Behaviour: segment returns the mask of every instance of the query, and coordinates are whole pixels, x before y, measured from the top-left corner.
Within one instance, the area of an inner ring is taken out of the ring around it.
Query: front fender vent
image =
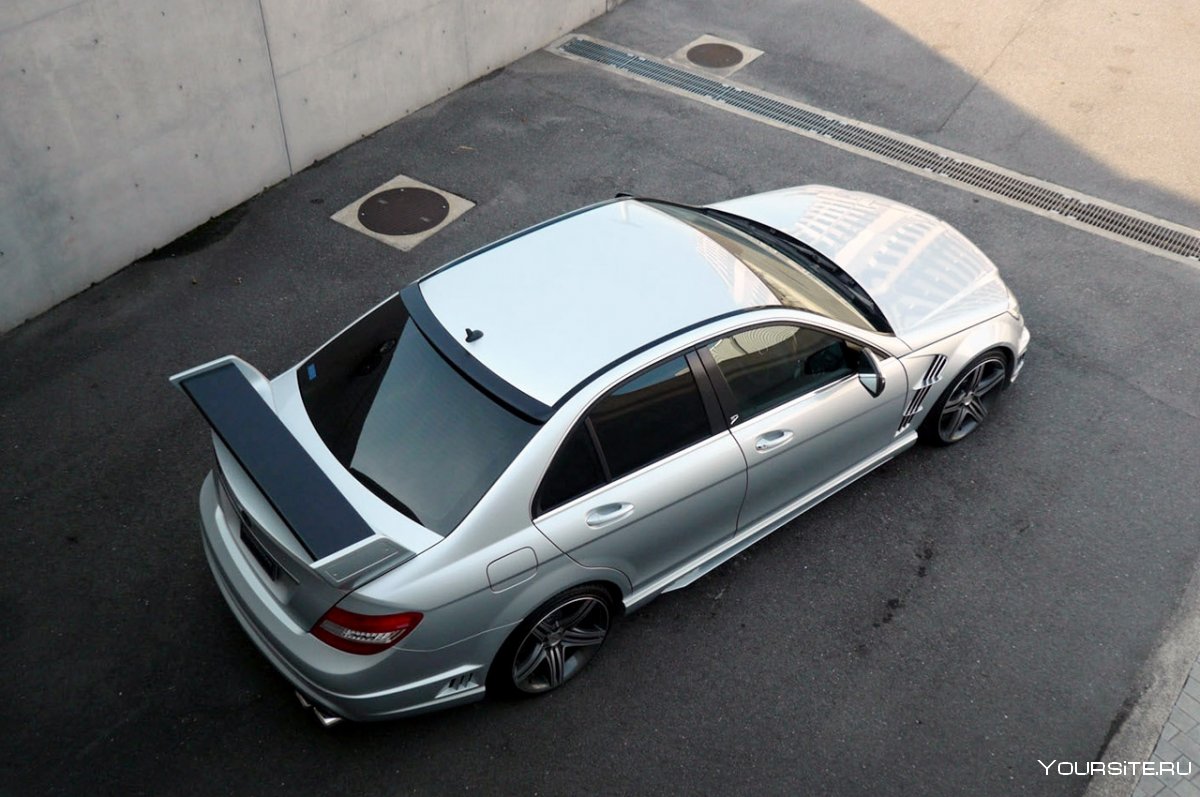
[[[916,415],[922,411],[924,401],[933,385],[940,381],[944,369],[947,362],[947,357],[943,355],[936,355],[920,382],[913,389],[913,393],[906,407],[897,431],[897,434],[906,430],[911,424]]]

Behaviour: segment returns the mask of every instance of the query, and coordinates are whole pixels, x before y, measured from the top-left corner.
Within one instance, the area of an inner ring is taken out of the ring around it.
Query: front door
[[[748,528],[795,503],[797,499],[888,446],[894,439],[907,389],[903,368],[893,357],[878,363],[885,381],[881,395],[873,396],[859,380],[859,369],[867,366],[861,347],[820,330],[780,324],[748,328],[706,346],[728,387],[726,403],[730,404],[731,430],[749,466],[747,493],[738,522],[739,529]]]

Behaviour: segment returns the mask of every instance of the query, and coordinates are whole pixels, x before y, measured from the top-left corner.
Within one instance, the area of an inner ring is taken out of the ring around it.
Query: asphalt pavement
[[[1152,750],[1158,729],[1148,705],[1170,705],[1180,690],[1163,658],[1195,659],[1200,640],[1188,635],[1200,548],[1200,451],[1199,269],[542,50],[455,93],[316,165],[0,339],[0,525],[8,542],[0,586],[4,633],[0,635],[0,794],[819,794],[1076,795],[1090,778],[1045,771],[1039,761],[1086,762]],[[1019,298],[1034,337],[1028,365],[985,429],[945,451],[919,447],[837,495],[712,574],[626,618],[584,676],[542,700],[484,703],[405,721],[322,729],[240,631],[207,571],[197,528],[196,494],[211,457],[205,425],[166,376],[231,352],[273,375],[293,364],[375,302],[435,266],[522,227],[621,191],[700,203],[802,183],[827,183],[894,197],[950,221],[992,257]],[[583,32],[661,57],[708,33],[764,50],[735,79],[1187,225],[1200,217],[1200,198],[1083,146],[867,5],[763,2],[754,11],[712,1],[630,0]],[[330,220],[329,215],[400,173],[467,198],[476,206],[407,253]]]

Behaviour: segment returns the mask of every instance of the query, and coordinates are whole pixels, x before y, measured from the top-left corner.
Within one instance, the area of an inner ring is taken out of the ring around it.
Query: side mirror
[[[886,381],[881,371],[878,358],[871,350],[863,348],[858,375],[860,382],[872,397],[878,397],[885,389]]]

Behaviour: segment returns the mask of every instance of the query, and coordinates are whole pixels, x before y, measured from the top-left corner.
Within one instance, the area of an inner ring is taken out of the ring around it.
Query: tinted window
[[[580,423],[567,438],[549,467],[538,495],[535,513],[541,514],[567,502],[603,484],[605,479],[590,436],[585,423]]]
[[[733,393],[739,420],[745,419],[856,372],[860,353],[841,339],[814,330],[791,326],[766,326],[749,329],[711,343],[708,347]]]
[[[597,402],[588,416],[593,425],[612,478],[616,479],[651,462],[681,449],[708,436],[710,428],[699,391],[685,357],[681,356],[654,368],[628,381]]]
[[[467,381],[441,357],[407,316],[396,297],[336,338],[296,373],[306,408],[325,444],[359,480],[398,509],[435,532],[446,534],[457,526],[529,440],[537,427],[513,414]]]

